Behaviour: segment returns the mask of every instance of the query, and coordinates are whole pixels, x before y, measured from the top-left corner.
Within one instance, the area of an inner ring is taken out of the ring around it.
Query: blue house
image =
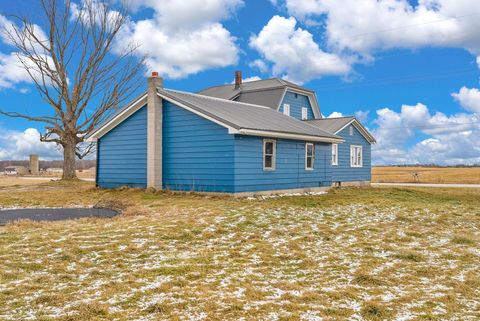
[[[304,192],[323,190],[333,185],[369,185],[371,178],[371,145],[376,141],[365,127],[354,117],[323,118],[314,92],[287,81],[276,78],[242,83],[241,72],[235,74],[235,84],[210,87],[195,94],[163,88],[163,80],[155,72],[148,80],[148,91],[139,97],[90,135],[89,139],[97,142],[97,166],[96,183],[99,187],[110,188],[125,186],[181,191],[209,192],[242,195],[261,193]]]

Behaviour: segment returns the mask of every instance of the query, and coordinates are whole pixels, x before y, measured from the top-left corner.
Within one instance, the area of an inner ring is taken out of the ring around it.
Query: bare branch
[[[82,159],[87,156],[96,152],[96,143],[92,142],[90,143],[89,143],[85,146],[79,147],[81,146],[77,146],[75,154],[80,159]]]
[[[30,77],[42,99],[51,106],[54,116],[33,117],[16,112],[0,112],[10,117],[19,117],[33,121],[42,122],[50,126],[45,134],[41,136],[41,141],[54,142],[63,146],[65,161],[74,161],[74,156],[83,157],[92,151],[94,147],[88,147],[81,151],[74,148],[84,141],[84,135],[96,127],[136,93],[142,83],[145,58],[138,58],[136,45],[127,46],[122,53],[114,52],[114,45],[119,33],[128,21],[128,14],[125,0],[118,1],[100,0],[86,0],[77,5],[76,14],[72,14],[74,4],[69,0],[40,0],[43,15],[46,22],[45,33],[39,31],[39,27],[26,17],[14,16],[15,23],[5,30],[12,46],[16,48],[16,54],[19,61]]]
[[[21,118],[36,122],[47,123],[52,125],[57,126],[58,124],[59,119],[55,117],[46,117],[48,116],[40,117],[34,117],[17,113],[18,112],[7,112],[0,110],[0,114],[10,117],[15,118]]]

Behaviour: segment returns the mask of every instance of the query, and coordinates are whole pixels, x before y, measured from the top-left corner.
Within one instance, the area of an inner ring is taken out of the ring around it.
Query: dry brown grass
[[[29,178],[13,176],[8,176],[0,174],[0,188],[9,187],[16,187],[27,186],[36,185],[50,181],[53,178],[49,177]]]
[[[61,178],[61,174],[57,173],[42,173],[42,176],[9,176],[0,174],[0,188],[5,187],[15,187],[36,185],[54,180]],[[90,180],[95,179],[95,172],[87,170],[83,171],[77,171],[77,175],[79,179],[86,179]]]
[[[18,206],[88,206],[99,203],[116,205],[129,213],[112,219],[84,219],[72,221],[43,223],[19,222],[0,228],[0,320],[241,320],[478,320],[480,316],[480,213],[480,190],[401,188],[341,189],[319,196],[289,197],[261,200],[208,197],[189,194],[158,193],[136,189],[100,190],[85,182],[70,183],[52,182],[5,191],[0,189],[0,203],[3,207]]]
[[[464,184],[480,184],[480,167],[466,168],[419,167],[372,167],[372,182],[383,183],[381,182],[410,183],[416,182],[423,183],[441,183]],[[418,180],[415,180],[412,173],[418,173]]]

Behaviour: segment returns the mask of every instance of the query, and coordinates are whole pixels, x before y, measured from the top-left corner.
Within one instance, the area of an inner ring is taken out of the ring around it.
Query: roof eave
[[[268,137],[275,138],[280,138],[296,140],[307,141],[319,142],[332,143],[342,143],[346,141],[338,136],[338,138],[330,137],[317,136],[301,134],[289,133],[274,131],[267,131],[243,128],[236,131],[235,134],[254,136]]]
[[[91,133],[90,133],[85,136],[85,140],[88,142],[93,142],[97,140],[106,134],[138,110],[147,103],[147,93],[145,93],[136,99],[119,113],[99,128]]]

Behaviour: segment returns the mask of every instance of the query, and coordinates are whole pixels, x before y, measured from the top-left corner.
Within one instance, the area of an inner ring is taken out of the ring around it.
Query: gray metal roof
[[[375,143],[376,141],[372,134],[353,116],[345,116],[347,117],[327,118],[311,120],[307,120],[306,123],[310,124],[318,128],[328,132],[332,134],[337,134],[340,130],[353,121],[353,122],[362,134],[370,143]]]
[[[259,91],[241,92],[239,96],[233,100],[237,101],[247,103],[260,105],[269,107],[276,110],[280,104],[285,90],[284,88],[275,88],[265,91]]]
[[[288,81],[278,78],[273,78],[269,79],[246,82],[243,82],[240,88],[235,90],[235,84],[230,84],[218,86],[210,87],[198,92],[198,94],[214,97],[232,100],[233,99],[240,102],[252,103],[270,107],[270,108],[277,109],[283,96],[285,88],[289,87],[295,89],[310,92],[313,94],[313,91],[302,87]]]
[[[219,122],[235,129],[242,129],[255,130],[276,133],[284,133],[296,135],[301,135],[324,138],[327,140],[343,140],[338,136],[327,132],[317,127],[275,111],[270,108],[263,106],[250,104],[196,94],[172,90],[158,88],[159,95],[175,103],[182,104],[192,109],[205,116],[212,118]]]
[[[348,117],[328,118],[319,119],[311,120],[307,121],[307,123],[317,126],[322,129],[330,133],[335,133],[339,130],[345,126],[354,119],[356,118],[352,116],[346,116]]]

